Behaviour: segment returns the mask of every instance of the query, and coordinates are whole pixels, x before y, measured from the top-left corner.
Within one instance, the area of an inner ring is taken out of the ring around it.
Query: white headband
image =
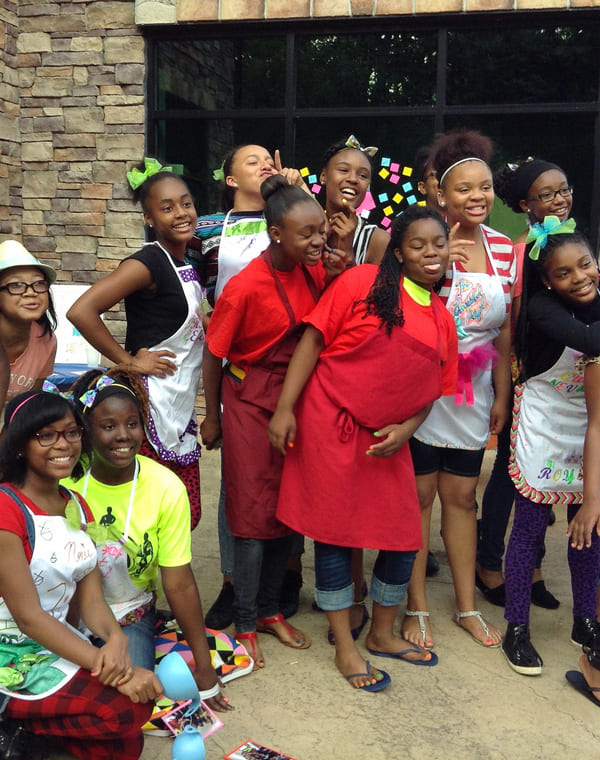
[[[439,185],[441,186],[445,178],[450,171],[457,166],[468,161],[478,161],[487,165],[483,160],[473,156],[474,157],[469,157],[461,159],[452,164],[445,170],[441,176],[439,181]]]

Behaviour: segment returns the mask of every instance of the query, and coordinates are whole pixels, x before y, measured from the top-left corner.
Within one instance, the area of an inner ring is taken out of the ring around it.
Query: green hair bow
[[[220,167],[219,167],[212,172],[213,180],[218,181],[224,181],[225,178],[224,173],[224,162],[226,161],[223,161]]]
[[[574,219],[566,219],[561,223],[557,216],[552,215],[545,217],[542,223],[536,223],[531,226],[526,239],[526,244],[534,243],[529,253],[529,258],[534,261],[538,260],[541,251],[546,245],[549,235],[573,233],[575,231],[576,223]]]
[[[378,151],[378,147],[373,146],[369,146],[363,147],[358,140],[354,135],[350,135],[345,142],[345,146],[349,148],[353,148],[358,150],[362,152],[371,157],[375,156]]]
[[[183,165],[162,166],[158,160],[150,157],[144,157],[144,163],[145,169],[142,171],[134,167],[131,171],[128,171],[126,175],[130,186],[134,191],[138,188],[150,177],[160,172],[171,172],[179,175],[183,175]]]

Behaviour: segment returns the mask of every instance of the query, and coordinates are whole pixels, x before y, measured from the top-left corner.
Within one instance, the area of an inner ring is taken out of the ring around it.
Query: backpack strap
[[[35,528],[32,516],[30,511],[26,506],[18,494],[10,486],[0,485],[0,491],[11,497],[21,510],[25,519],[27,535],[31,550],[33,552],[35,544]]]

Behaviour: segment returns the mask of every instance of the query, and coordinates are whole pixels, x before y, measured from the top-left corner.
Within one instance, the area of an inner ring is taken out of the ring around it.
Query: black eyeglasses
[[[44,280],[39,280],[32,283],[16,282],[12,282],[0,287],[0,291],[7,290],[10,295],[25,295],[30,287],[34,293],[40,294],[49,292],[50,284],[47,280],[43,279]]]
[[[563,198],[567,198],[573,195],[574,190],[573,186],[568,186],[555,191],[547,191],[535,196],[524,199],[527,201],[540,201],[547,204],[553,202],[557,195],[559,195]]]
[[[37,433],[33,436],[42,447],[49,447],[57,443],[57,442],[61,436],[69,443],[75,443],[81,440],[83,431],[81,427],[77,426],[61,431],[54,430]]]

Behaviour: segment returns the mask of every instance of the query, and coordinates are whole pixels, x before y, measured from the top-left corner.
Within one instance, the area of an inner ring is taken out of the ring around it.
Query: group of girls
[[[479,133],[463,130],[437,137],[428,158],[445,220],[434,210],[414,205],[394,221],[390,236],[356,216],[371,179],[370,153],[352,136],[326,152],[320,178],[327,194],[324,209],[302,186],[301,177],[254,144],[233,150],[220,169],[229,210],[186,260],[197,217],[189,190],[179,175],[149,159],[129,177],[153,240],[89,290],[68,313],[83,335],[120,368],[86,373],[74,387],[75,407],[58,394],[39,389],[47,366],[30,368],[30,391],[8,401],[0,458],[1,481],[0,580],[7,663],[19,663],[1,683],[5,721],[24,721],[33,733],[54,735],[78,758],[139,758],[150,701],[162,690],[152,671],[158,577],[194,655],[196,683],[214,710],[230,710],[210,665],[199,594],[190,567],[190,530],[200,518],[198,459],[194,407],[206,327],[204,378],[207,412],[200,431],[207,448],[223,444],[223,501],[233,558],[221,568],[232,588],[234,629],[261,668],[265,664],[257,633],[269,633],[296,650],[310,646],[310,636],[287,623],[281,612],[281,592],[289,560],[301,553],[298,534],[315,541],[316,605],[327,613],[337,668],[354,688],[379,692],[392,678],[363,657],[355,642],[368,618],[358,603],[364,599],[361,548],[378,550],[370,586],[373,614],[365,645],[370,655],[427,667],[437,663],[424,587],[431,509],[436,492],[442,504],[442,531],[454,582],[455,622],[486,648],[502,647],[511,667],[523,674],[541,673],[541,659],[529,639],[528,614],[534,569],[553,501],[569,502],[569,555],[574,597],[573,641],[583,646],[582,673],[569,678],[588,697],[600,686],[596,597],[600,558],[597,450],[598,408],[592,388],[597,380],[596,345],[600,320],[597,266],[588,244],[568,220],[572,190],[560,168],[542,162],[519,184],[519,207],[530,214],[531,229],[522,256],[523,282],[515,349],[520,366],[508,469],[516,488],[515,520],[505,562],[506,636],[481,615],[475,606],[476,487],[488,435],[505,429],[511,405],[510,306],[519,263],[509,239],[484,225],[494,200],[490,142]],[[52,346],[51,269],[10,245],[0,258],[0,338],[10,364],[21,358],[34,338]],[[124,350],[112,337],[99,316],[124,298],[128,329]],[[579,464],[586,426],[586,395],[590,419],[582,479]],[[394,632],[395,618],[408,590],[408,602],[399,635]],[[480,554],[479,576],[493,588]],[[82,620],[93,643],[76,630]],[[201,314],[205,297],[213,313]]]

